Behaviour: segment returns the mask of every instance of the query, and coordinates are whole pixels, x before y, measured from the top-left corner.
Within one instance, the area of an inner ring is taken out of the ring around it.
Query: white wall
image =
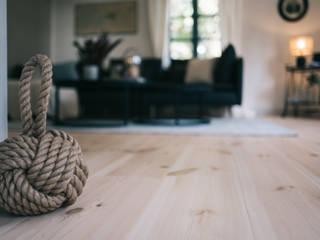
[[[6,0],[0,0],[0,141],[4,140],[7,136],[8,132],[7,121],[7,35],[7,15],[6,13],[7,9],[6,4]]]
[[[23,64],[32,56],[39,53],[45,54],[49,54],[50,46],[50,0],[30,0],[26,1],[16,0],[8,0],[8,67],[9,69],[16,64]]]
[[[244,106],[254,110],[258,113],[263,114],[269,114],[280,113],[283,107],[285,87],[285,64],[290,63],[294,64],[294,58],[290,56],[289,49],[289,41],[292,36],[308,34],[315,38],[315,50],[320,51],[320,26],[319,22],[320,0],[309,0],[309,10],[306,16],[298,22],[292,23],[282,20],[278,13],[277,8],[278,0],[243,0],[243,33],[242,37],[243,51],[243,56],[245,61],[243,102]]]
[[[85,39],[75,35],[74,27],[75,23],[74,10],[75,5],[79,3],[115,1],[113,0],[67,0],[69,1],[61,0],[52,0],[51,5],[51,33],[52,37],[51,46],[51,50],[53,61],[58,62],[73,60],[78,59],[76,48],[73,47],[72,43],[75,39],[79,40]],[[138,52],[141,56],[150,56],[151,54],[150,42],[148,26],[146,0],[137,0],[137,6],[138,26],[137,33],[131,34],[110,34],[111,39],[123,38],[123,42],[111,52],[110,57],[117,57],[122,56],[125,50],[129,47],[133,47],[137,48]]]

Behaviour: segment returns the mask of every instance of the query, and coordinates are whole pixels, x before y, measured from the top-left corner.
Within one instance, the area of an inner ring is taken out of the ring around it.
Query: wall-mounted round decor
[[[279,0],[278,5],[278,10],[281,17],[286,20],[292,22],[297,21],[304,17],[307,12],[308,8],[308,0]]]

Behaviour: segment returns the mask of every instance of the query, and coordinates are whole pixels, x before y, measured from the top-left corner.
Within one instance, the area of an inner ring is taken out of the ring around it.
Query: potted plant
[[[81,78],[88,80],[98,80],[100,73],[102,64],[104,60],[111,51],[118,45],[122,42],[122,39],[118,39],[112,43],[110,40],[107,33],[104,33],[99,36],[97,40],[89,39],[85,41],[82,46],[78,41],[74,41],[73,44],[78,50],[78,53],[80,58],[80,62],[78,66],[78,70]]]

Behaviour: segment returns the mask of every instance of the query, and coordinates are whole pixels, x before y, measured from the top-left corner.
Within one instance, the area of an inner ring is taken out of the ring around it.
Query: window
[[[218,5],[218,0],[170,0],[170,55],[172,59],[178,59],[203,58],[209,58],[219,56],[221,55],[221,38],[219,26]]]

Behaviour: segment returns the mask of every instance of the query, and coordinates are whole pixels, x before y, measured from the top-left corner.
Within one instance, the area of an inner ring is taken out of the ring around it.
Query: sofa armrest
[[[243,59],[238,57],[234,63],[233,73],[232,75],[233,81],[235,85],[237,97],[238,104],[241,105],[242,101],[242,97],[243,81]]]

